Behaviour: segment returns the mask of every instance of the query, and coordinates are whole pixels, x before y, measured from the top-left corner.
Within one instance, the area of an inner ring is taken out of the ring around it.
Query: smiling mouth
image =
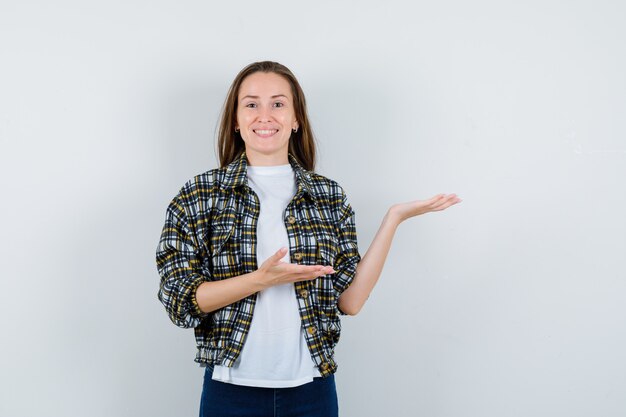
[[[278,130],[276,129],[260,129],[256,130],[253,130],[255,134],[256,134],[261,137],[265,137],[264,138],[273,136],[274,134],[278,132]]]

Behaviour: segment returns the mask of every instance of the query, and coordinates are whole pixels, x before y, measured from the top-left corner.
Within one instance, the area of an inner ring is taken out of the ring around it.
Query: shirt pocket
[[[335,261],[337,256],[338,246],[338,239],[333,235],[329,233],[325,232],[319,234],[316,236],[317,258],[317,262],[322,265],[331,266],[335,267]]]
[[[334,284],[335,274],[329,274],[318,277],[315,281],[316,290],[318,295],[318,301],[322,310],[330,317],[335,315],[338,298],[338,294],[334,288]],[[317,233],[316,240],[316,264],[320,265],[336,267],[336,261],[338,253],[338,238],[329,232]]]
[[[235,226],[234,222],[217,222],[212,224],[210,241],[211,243],[211,252],[212,274],[215,280],[219,280],[232,277],[238,275],[241,268],[241,259],[240,246],[238,240],[236,239]]]

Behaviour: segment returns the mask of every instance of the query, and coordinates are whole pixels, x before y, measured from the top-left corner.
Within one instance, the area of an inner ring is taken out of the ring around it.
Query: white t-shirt
[[[293,282],[271,287],[258,293],[250,329],[240,355],[231,368],[220,365],[215,365],[212,378],[219,381],[242,385],[264,387],[292,387],[304,384],[321,375],[311,358],[304,335]],[[293,168],[289,164],[276,166],[247,166],[248,184],[257,195],[260,202],[260,212],[257,227],[257,262],[259,266],[281,247],[289,247],[288,235],[284,222],[285,209],[297,191]],[[281,261],[289,262],[289,252]]]

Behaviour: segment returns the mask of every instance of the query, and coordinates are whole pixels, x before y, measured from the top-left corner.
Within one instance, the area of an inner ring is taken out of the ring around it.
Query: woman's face
[[[238,105],[236,119],[236,125],[245,143],[246,153],[251,164],[269,165],[274,164],[288,164],[288,145],[292,130],[298,126],[295,115],[290,84],[286,79],[275,73],[256,72],[246,77],[241,84],[238,94]]]

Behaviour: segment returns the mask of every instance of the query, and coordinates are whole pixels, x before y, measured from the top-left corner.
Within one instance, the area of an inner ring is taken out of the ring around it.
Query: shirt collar
[[[224,179],[222,183],[222,188],[227,189],[234,189],[243,186],[247,186],[248,181],[247,174],[247,169],[248,163],[245,150],[229,164],[227,165]],[[294,154],[288,153],[288,159],[294,171],[296,180],[297,188],[296,197],[307,194],[314,203],[316,201],[311,180],[311,173],[303,168],[298,162]]]

